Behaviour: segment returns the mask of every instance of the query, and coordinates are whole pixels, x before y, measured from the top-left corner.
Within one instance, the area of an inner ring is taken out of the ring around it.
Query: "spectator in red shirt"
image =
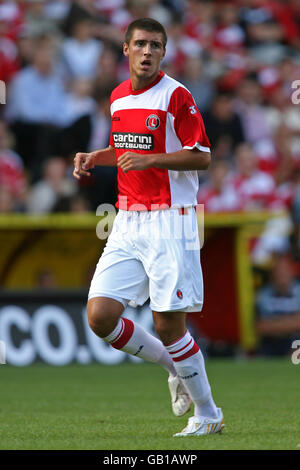
[[[15,44],[12,39],[7,36],[8,30],[8,23],[0,9],[0,80],[2,80],[6,83],[10,81],[19,68],[19,64],[17,58],[17,48]]]
[[[231,174],[230,182],[236,193],[241,204],[243,210],[248,211],[267,209],[269,201],[273,196],[275,189],[275,182],[271,176],[257,169],[257,159],[250,145],[246,143],[242,143],[236,148],[235,157],[236,165],[237,169]]]
[[[218,24],[215,32],[214,39],[214,47],[222,50],[225,52],[231,52],[238,51],[245,46],[245,35],[244,31],[239,24],[238,13],[238,8],[232,3],[227,3],[219,9],[218,14]]]
[[[11,146],[11,136],[4,121],[0,121],[0,187],[2,191],[2,196],[6,195],[5,200],[9,199],[13,210],[22,210],[24,207],[27,189],[27,181],[22,161],[20,156],[10,148]]]
[[[216,160],[211,165],[208,174],[208,180],[204,183],[200,185],[197,197],[197,202],[200,204],[204,204],[204,208],[205,212],[230,212],[240,210],[240,202],[238,196],[233,187],[234,186],[228,184],[229,166],[225,160]]]

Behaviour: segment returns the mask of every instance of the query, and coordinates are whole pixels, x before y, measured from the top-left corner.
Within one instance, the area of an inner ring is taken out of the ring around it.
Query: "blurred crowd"
[[[93,170],[91,178],[83,178],[79,184],[72,178],[72,162],[76,151],[90,151],[107,146],[109,140],[110,122],[109,97],[113,88],[129,76],[127,60],[122,56],[122,44],[126,28],[131,21],[140,17],[153,17],[165,26],[168,36],[167,53],[161,67],[166,73],[182,82],[192,93],[203,116],[213,153],[213,162],[208,172],[199,172],[200,186],[198,201],[205,204],[206,212],[228,212],[263,210],[288,212],[294,229],[293,246],[298,247],[297,227],[300,223],[300,80],[300,1],[293,0],[75,0],[5,0],[0,3],[0,79],[6,83],[6,105],[0,107],[0,212],[47,213],[61,211],[81,212],[92,211],[102,202],[114,203],[116,199],[116,169],[103,167]],[[291,230],[289,224],[279,226],[280,236],[270,249],[283,243],[282,232]],[[265,247],[258,246],[257,261],[263,260]]]

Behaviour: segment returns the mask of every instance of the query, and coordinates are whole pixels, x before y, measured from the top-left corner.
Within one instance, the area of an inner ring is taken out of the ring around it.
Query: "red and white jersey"
[[[224,184],[222,190],[218,191],[212,187],[208,182],[200,186],[197,197],[199,204],[204,204],[204,208],[206,213],[229,212],[235,212],[241,210],[241,202],[237,193],[231,185]]]
[[[240,201],[241,209],[246,211],[267,209],[270,202],[274,198],[275,184],[274,179],[268,174],[258,170],[254,172],[252,176],[247,177],[242,175],[238,172],[234,172],[229,180],[229,185],[231,184]]]
[[[206,134],[202,118],[189,91],[179,82],[160,72],[159,76],[151,85],[144,89],[133,91],[130,80],[126,80],[113,90],[111,97],[111,134],[110,145],[115,148],[117,159],[126,151],[131,151],[142,154],[170,153],[185,149],[197,148],[199,151],[210,152],[210,144]],[[117,207],[126,210],[150,210],[178,206],[197,205],[198,177],[197,171],[176,171],[151,167],[142,171],[130,171],[126,173],[118,168],[118,186],[119,194]]]

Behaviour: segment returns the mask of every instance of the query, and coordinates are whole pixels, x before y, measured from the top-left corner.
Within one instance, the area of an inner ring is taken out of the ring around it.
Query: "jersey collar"
[[[158,76],[157,77],[151,84],[144,88],[137,90],[132,90],[132,86],[130,81],[130,93],[134,95],[137,95],[143,93],[154,86],[161,80],[164,75],[164,72],[160,71]]]

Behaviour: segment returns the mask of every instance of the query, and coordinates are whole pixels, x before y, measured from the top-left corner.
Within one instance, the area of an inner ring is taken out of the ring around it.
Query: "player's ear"
[[[129,45],[125,42],[123,44],[123,53],[127,58],[129,54],[128,49],[129,49]]]

